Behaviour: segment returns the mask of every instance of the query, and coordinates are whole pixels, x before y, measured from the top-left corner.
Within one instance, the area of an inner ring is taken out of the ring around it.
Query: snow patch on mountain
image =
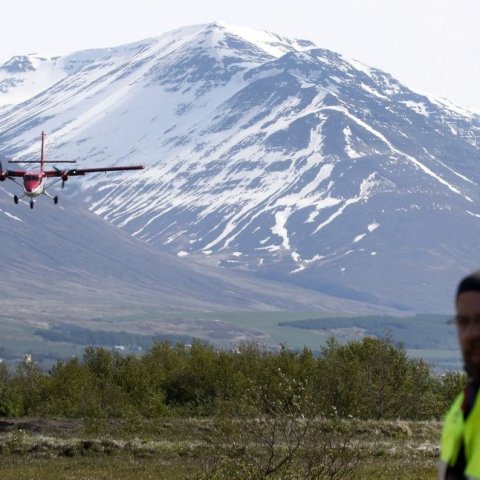
[[[353,148],[352,147],[352,134],[351,130],[349,126],[348,126],[343,129],[343,133],[345,137],[346,147],[345,145],[345,150],[348,156],[348,157],[353,159],[362,157],[362,154],[358,152]]]
[[[288,231],[286,226],[288,219],[291,214],[291,208],[286,208],[285,210],[281,211],[275,213],[275,226],[271,228],[272,233],[281,237],[282,239],[282,246],[286,251],[291,249],[290,245],[290,241],[288,235]]]
[[[8,217],[12,219],[13,220],[21,222],[23,222],[23,220],[18,217],[14,215],[9,212],[4,211],[3,213]]]
[[[366,234],[361,234],[359,235],[358,235],[354,238],[353,243],[356,243],[360,241],[364,238],[365,238]]]
[[[427,107],[424,103],[417,102],[409,100],[410,101],[406,101],[400,102],[404,104],[409,108],[410,108],[418,114],[421,115],[428,117],[429,115]]]

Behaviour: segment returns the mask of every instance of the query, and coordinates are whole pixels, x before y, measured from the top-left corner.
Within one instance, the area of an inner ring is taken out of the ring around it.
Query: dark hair
[[[457,289],[456,300],[460,294],[469,291],[476,291],[480,292],[480,270],[471,273],[462,279],[459,284]]]

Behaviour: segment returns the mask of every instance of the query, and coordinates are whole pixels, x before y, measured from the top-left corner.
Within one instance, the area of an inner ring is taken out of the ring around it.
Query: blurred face
[[[480,292],[474,291],[467,291],[460,294],[457,300],[456,307],[457,313],[456,318],[460,344],[466,366],[468,371],[476,380],[480,381]]]

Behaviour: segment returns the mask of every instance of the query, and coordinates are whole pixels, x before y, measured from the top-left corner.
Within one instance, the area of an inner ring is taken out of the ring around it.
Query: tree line
[[[422,360],[409,358],[403,346],[389,339],[367,338],[342,344],[331,338],[322,349],[320,355],[314,355],[311,350],[291,351],[282,345],[278,351],[272,352],[255,343],[245,343],[228,352],[196,340],[191,344],[158,342],[142,355],[127,355],[103,348],[87,347],[82,357],[59,361],[46,373],[35,362],[27,359],[18,364],[13,370],[4,364],[0,364],[0,416],[7,417],[45,416],[88,419],[135,418],[149,419],[173,415],[188,416],[213,416],[227,405],[231,409],[243,405],[247,392],[267,392],[270,397],[287,404],[302,394],[312,398],[319,414],[335,411],[337,416],[364,419],[403,419],[420,420],[441,418],[465,381],[463,373],[438,374]]]

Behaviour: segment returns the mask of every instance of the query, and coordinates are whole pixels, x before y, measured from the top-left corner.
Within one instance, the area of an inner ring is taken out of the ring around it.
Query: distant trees
[[[269,392],[269,396],[287,406],[309,399],[309,405],[315,405],[317,413],[335,412],[340,417],[387,419],[430,419],[442,416],[460,389],[465,377],[459,373],[437,375],[424,361],[409,359],[403,347],[388,339],[366,338],[342,345],[330,339],[317,357],[309,349],[294,353],[281,345],[279,352],[271,352],[253,343],[246,343],[231,351],[220,350],[195,340],[191,345],[157,342],[143,356],[125,355],[115,351],[91,347],[86,348],[83,357],[57,362],[49,372],[42,372],[35,362],[24,360],[13,373],[0,363],[0,417],[41,415],[93,419],[98,423],[113,418],[133,423],[167,415],[214,415],[227,406],[240,409],[245,402],[245,392]]]

